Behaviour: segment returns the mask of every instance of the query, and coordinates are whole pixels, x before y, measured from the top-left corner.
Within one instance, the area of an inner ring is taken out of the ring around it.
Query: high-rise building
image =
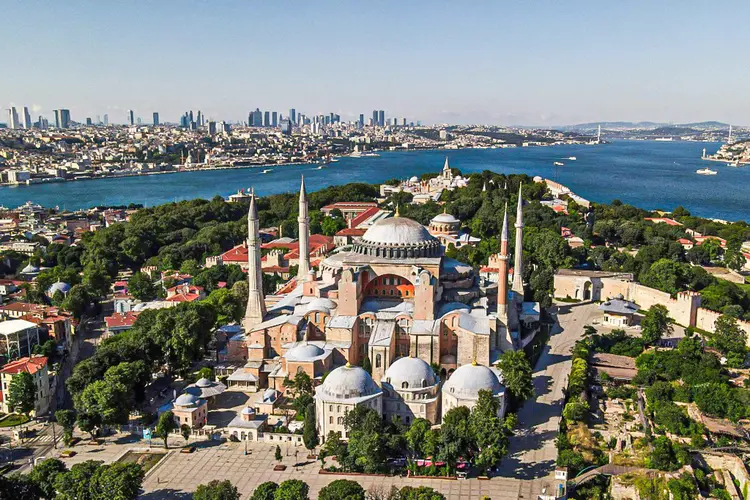
[[[373,110],[372,115],[372,119],[373,125],[378,125],[379,121],[378,120],[378,112],[377,110]]]
[[[257,127],[262,127],[263,123],[262,122],[262,112],[258,109],[260,108],[256,108],[256,109],[253,113],[253,122],[252,126]]]
[[[70,111],[67,109],[59,109],[54,111],[55,115],[55,122],[56,128],[66,129],[70,127]]]
[[[23,120],[23,125],[25,129],[31,129],[32,127],[32,122],[28,107],[24,106],[23,113],[24,113]]]
[[[129,110],[128,113],[128,124],[131,126],[135,125],[134,112],[133,110]]]
[[[87,117],[86,120],[86,125],[88,126],[92,126],[92,119],[89,117]]]
[[[277,127],[278,123],[278,114],[275,110],[272,114],[271,123],[272,127]]]
[[[154,126],[158,126],[160,124],[159,117],[159,113],[157,112],[153,112],[153,124]]]
[[[202,112],[199,110],[197,114],[197,125],[199,126],[203,126],[203,120],[204,118]]]
[[[266,127],[270,127],[270,113],[269,111],[265,111],[264,114],[264,119],[263,126]]]
[[[292,108],[291,108],[289,112],[289,121],[293,124],[297,123],[296,122],[297,117],[296,113],[296,109]]]
[[[38,122],[37,124],[39,129],[44,130],[48,129],[48,120],[44,118],[41,114],[38,118]]]
[[[216,122],[214,121],[209,121],[207,122],[207,126],[208,134],[211,135],[215,135],[216,133]]]
[[[281,132],[286,135],[291,135],[292,133],[292,123],[290,119],[282,119],[280,123]]]
[[[360,114],[359,116],[359,120],[358,124],[359,128],[361,128],[363,127],[365,122],[364,121],[364,114]]]
[[[381,127],[385,126],[385,114],[384,110],[379,110],[378,113],[378,125]]]
[[[108,121],[108,114],[104,114],[103,117],[103,124],[106,126],[108,126],[109,122]]]
[[[15,107],[11,107],[8,111],[8,128],[12,129],[16,129],[20,128],[19,120],[17,111]]]

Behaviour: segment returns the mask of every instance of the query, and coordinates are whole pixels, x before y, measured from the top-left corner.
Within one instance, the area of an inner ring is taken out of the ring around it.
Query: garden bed
[[[116,461],[123,463],[136,463],[142,466],[144,473],[147,472],[163,459],[166,455],[166,453],[149,453],[128,451]]]
[[[10,427],[14,427],[26,423],[30,421],[30,419],[24,415],[20,414],[9,414],[0,420],[0,427],[5,428]]]

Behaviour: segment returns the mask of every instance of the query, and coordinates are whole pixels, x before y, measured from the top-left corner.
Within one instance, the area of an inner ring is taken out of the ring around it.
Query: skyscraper
[[[17,111],[15,107],[11,107],[8,111],[8,127],[11,129],[16,129],[20,128],[19,120]]]
[[[296,110],[297,109],[291,108],[289,112],[289,121],[293,124],[297,123],[296,122],[297,117],[296,114]]]
[[[384,110],[379,110],[378,113],[378,125],[381,127],[385,126],[385,114]]]
[[[273,113],[272,111],[272,127],[277,127],[278,123],[278,113],[274,111]]]
[[[264,119],[263,126],[266,127],[270,127],[270,113],[269,111],[265,111],[264,114]]]
[[[252,126],[257,127],[262,127],[262,112],[258,109],[260,108],[256,108],[256,109],[253,113],[253,122]]]
[[[23,120],[23,125],[25,129],[31,129],[32,127],[32,122],[28,107],[24,106],[23,113],[24,113]]]
[[[88,126],[92,126],[92,119],[89,117],[87,117],[86,120],[86,125]]]
[[[128,122],[130,126],[133,126],[135,123],[134,116],[134,112],[133,110],[129,110],[128,113]]]
[[[201,111],[199,110],[197,114],[197,124],[198,126],[202,126],[203,124],[203,115]]]
[[[358,125],[360,129],[361,128],[363,127],[365,122],[364,121],[364,114],[360,114],[359,117],[359,121]]]
[[[54,111],[55,117],[55,122],[56,128],[64,129],[69,128],[70,124],[70,111],[67,109],[58,109]]]
[[[216,122],[214,121],[209,121],[207,122],[207,126],[208,134],[211,135],[215,135],[216,133]]]
[[[373,110],[372,115],[372,121],[374,126],[377,126],[379,122],[378,117],[378,112],[377,110]]]
[[[158,126],[160,124],[159,121],[159,113],[157,112],[153,112],[153,124],[154,126]]]
[[[103,117],[103,124],[106,126],[108,126],[109,122],[108,121],[108,114],[104,114]]]

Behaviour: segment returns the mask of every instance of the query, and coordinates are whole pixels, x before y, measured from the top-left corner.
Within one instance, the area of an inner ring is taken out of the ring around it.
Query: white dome
[[[30,274],[37,273],[39,272],[39,268],[30,263],[20,272],[23,274]]]
[[[304,343],[294,347],[288,351],[286,353],[284,357],[289,361],[309,361],[323,355],[326,352],[321,348],[313,344]]]
[[[176,398],[174,402],[174,406],[181,406],[186,407],[191,406],[195,406],[200,399],[195,395],[190,393],[185,393]]]
[[[413,220],[402,217],[392,217],[394,218],[381,219],[370,227],[361,238],[363,242],[394,246],[410,246],[425,242],[430,242],[436,240],[425,227]]]
[[[48,295],[52,296],[59,291],[64,294],[67,294],[71,288],[70,285],[64,282],[59,281],[52,284],[48,290]]]
[[[416,176],[412,176],[409,180],[411,182],[418,182],[419,180],[420,179]]]
[[[453,373],[443,387],[444,392],[461,399],[470,399],[474,400],[478,399],[478,392],[481,390],[489,390],[495,395],[501,394],[504,390],[503,386],[500,382],[496,373],[486,366],[480,365],[468,364],[460,367]]]
[[[402,357],[393,362],[385,372],[384,381],[392,386],[395,390],[406,389],[419,389],[436,385],[436,378],[432,369],[424,360],[414,357]],[[409,384],[404,388],[404,383]]]
[[[445,223],[454,224],[461,222],[451,214],[447,213],[441,213],[433,218],[430,222],[439,223]]]
[[[358,366],[347,365],[336,369],[329,373],[324,382],[320,387],[319,392],[323,400],[331,399],[336,400],[356,399],[379,394],[381,390],[373,380],[371,376],[362,368]]]
[[[331,310],[337,307],[336,303],[331,300],[327,298],[314,298],[308,305],[308,311],[321,311],[330,314]]]
[[[202,388],[209,387],[212,385],[212,382],[206,378],[202,378],[197,381],[195,385]]]

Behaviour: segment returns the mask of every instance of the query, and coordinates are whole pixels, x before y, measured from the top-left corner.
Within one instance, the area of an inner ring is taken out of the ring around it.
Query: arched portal
[[[412,299],[414,296],[414,286],[409,280],[400,276],[391,274],[386,274],[374,278],[369,282],[365,288],[364,296],[369,296],[381,298],[398,299]]]
[[[592,299],[592,285],[591,281],[586,281],[584,285],[584,289],[583,298],[584,301],[588,301]]]

